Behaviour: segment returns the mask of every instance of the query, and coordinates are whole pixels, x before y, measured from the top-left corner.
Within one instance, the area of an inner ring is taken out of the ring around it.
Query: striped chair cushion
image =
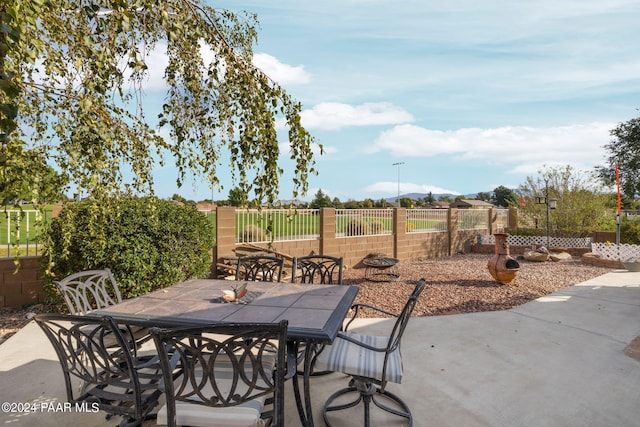
[[[333,344],[326,346],[318,357],[314,366],[314,370],[326,370],[345,373],[345,374],[382,380],[382,375],[385,353],[369,350],[354,343],[338,337]],[[390,353],[387,364],[386,380],[395,383],[401,383],[403,373],[401,356],[399,348]],[[341,332],[359,342],[378,348],[385,348],[389,337],[364,335],[353,332]]]

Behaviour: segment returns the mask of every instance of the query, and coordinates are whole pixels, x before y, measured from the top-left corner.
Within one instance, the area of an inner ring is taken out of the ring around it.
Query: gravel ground
[[[610,268],[595,266],[583,263],[578,259],[556,262],[531,262],[520,260],[520,272],[511,284],[505,285],[497,283],[488,272],[487,263],[492,254],[467,254],[443,258],[398,263],[400,279],[394,282],[369,282],[364,279],[364,268],[352,268],[345,271],[343,277],[344,284],[359,285],[360,290],[355,303],[367,303],[398,314],[402,309],[415,284],[422,277],[426,278],[427,286],[419,299],[414,311],[413,316],[424,316],[502,310],[511,308],[548,294],[609,272]],[[28,322],[33,314],[45,311],[45,307],[41,304],[21,309],[0,308],[0,344],[16,332]],[[380,313],[362,312],[363,316],[381,317]]]
[[[487,263],[493,254],[465,254],[451,257],[398,263],[400,278],[397,282],[369,282],[364,279],[364,269],[358,268],[348,269],[343,276],[343,283],[360,286],[360,291],[356,299],[356,303],[368,303],[394,313],[400,312],[418,280],[425,277],[427,285],[414,309],[413,316],[424,316],[502,310],[509,309],[548,294],[609,272],[610,268],[596,266],[584,263],[577,259],[555,262],[531,262],[519,259],[520,270],[515,280],[508,285],[497,283],[488,272]],[[370,311],[364,316],[381,317]]]

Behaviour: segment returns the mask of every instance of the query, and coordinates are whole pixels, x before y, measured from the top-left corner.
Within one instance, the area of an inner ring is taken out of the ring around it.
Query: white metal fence
[[[458,230],[464,230],[487,229],[489,228],[489,220],[488,209],[459,209],[458,212]]]
[[[393,209],[336,209],[336,237],[342,237],[376,235],[383,235],[392,234],[393,230]]]
[[[497,209],[493,211],[496,212],[495,228],[497,232],[502,232],[509,227],[509,209]]]
[[[35,210],[4,210],[0,212],[0,252],[0,256],[23,256],[38,255],[41,245],[41,232],[40,228],[43,218],[42,212]],[[45,211],[44,216],[50,218],[51,211]]]
[[[236,242],[241,243],[261,243],[275,241],[312,240],[319,238],[319,209],[265,209],[261,210],[249,209],[236,209]]]
[[[406,232],[410,233],[433,232],[446,232],[448,229],[448,209],[407,209]]]

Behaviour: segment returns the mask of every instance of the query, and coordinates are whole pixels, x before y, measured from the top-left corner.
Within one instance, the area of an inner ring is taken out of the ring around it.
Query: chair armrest
[[[354,319],[358,317],[359,310],[363,308],[370,309],[377,312],[382,313],[391,317],[397,317],[397,314],[389,312],[380,308],[367,304],[356,304],[352,305],[351,309],[355,310],[353,317],[348,321],[344,328],[345,332]]]
[[[342,334],[344,333],[339,332],[337,336],[340,338],[350,342],[354,344],[372,351],[381,352],[386,352],[387,350],[387,346],[383,347],[375,347],[362,342],[348,335]]]

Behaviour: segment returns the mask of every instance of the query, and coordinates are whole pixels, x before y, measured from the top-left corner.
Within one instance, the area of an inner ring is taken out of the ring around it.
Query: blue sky
[[[638,34],[640,3],[636,0],[539,0],[520,2],[509,0],[450,0],[443,2],[372,0],[276,1],[208,1],[213,7],[256,12],[261,23],[253,61],[303,104],[302,123],[325,148],[326,154],[316,158],[319,175],[310,177],[310,190],[304,200],[311,200],[318,189],[340,200],[395,197],[400,184],[400,193],[442,193],[465,194],[492,190],[499,185],[515,188],[543,167],[571,165],[578,170],[591,170],[605,161],[604,145],[611,140],[609,132],[619,123],[637,117],[640,104],[640,38]],[[189,182],[179,190],[175,186],[175,174],[170,166],[156,171],[156,193],[162,198],[177,193],[195,201],[212,197],[212,190],[206,182]],[[287,171],[281,180],[281,198],[291,199],[291,176]],[[225,188],[214,192],[215,199],[225,199],[233,185],[228,176],[219,176]],[[283,137],[283,168],[290,170],[286,142]],[[153,72],[146,93],[152,98],[162,85],[152,86]],[[152,60],[162,63],[161,54]]]

